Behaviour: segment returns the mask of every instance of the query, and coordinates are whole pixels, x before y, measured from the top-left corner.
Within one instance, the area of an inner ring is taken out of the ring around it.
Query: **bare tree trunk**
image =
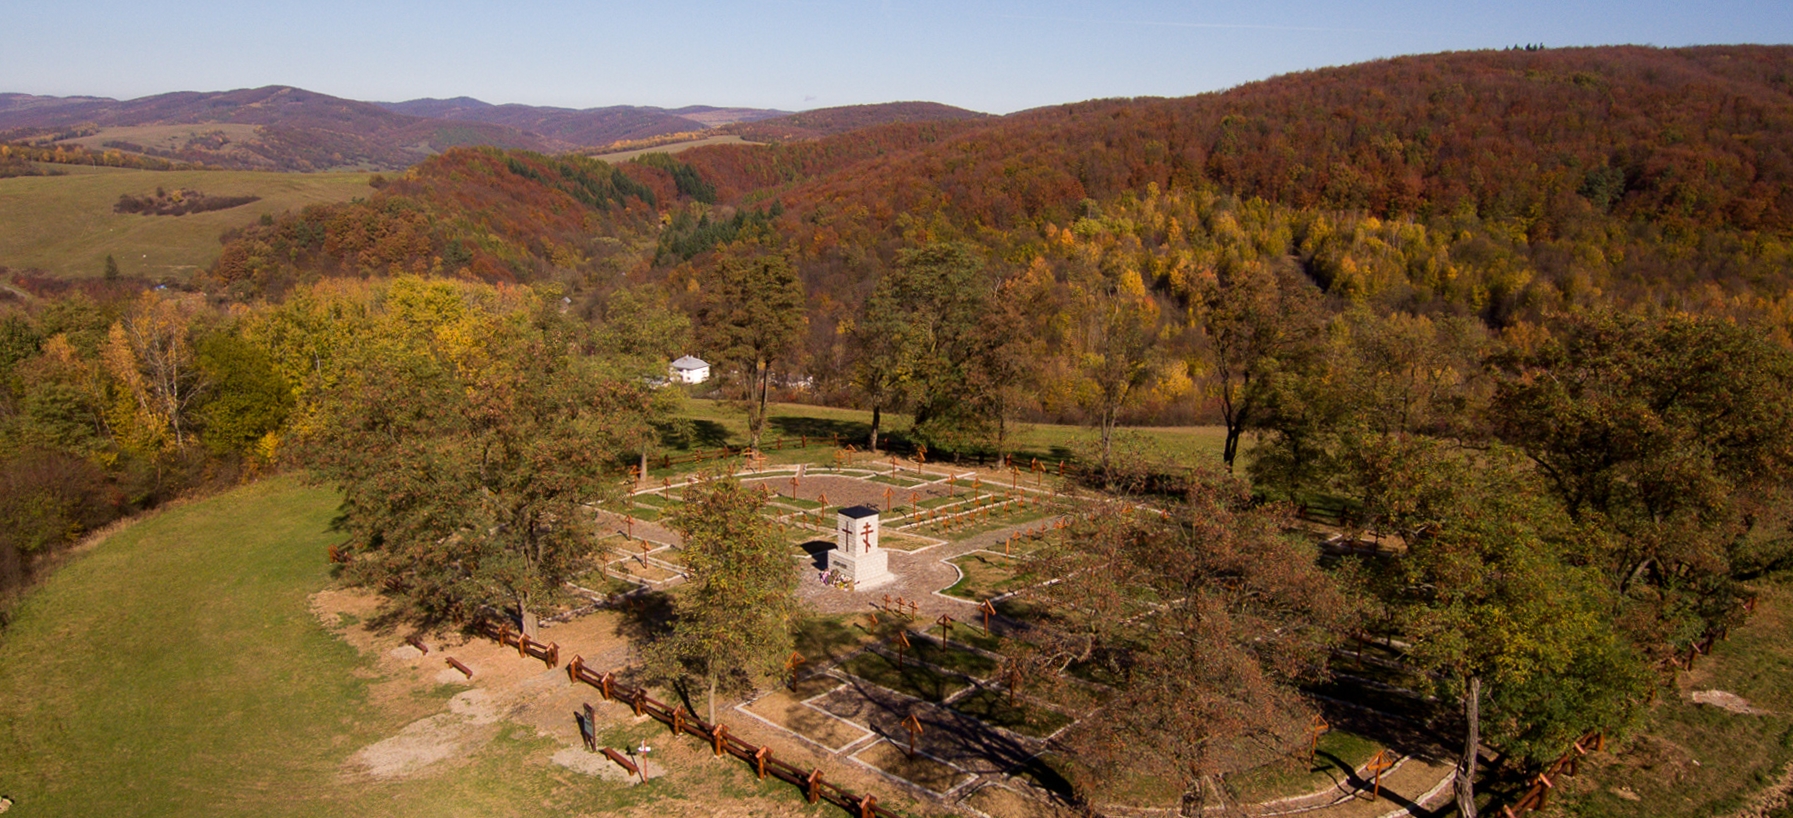
[[[717,685],[716,673],[712,670],[709,675],[708,682],[708,723],[713,726],[716,723],[715,718],[715,704]]]
[[[1116,408],[1105,408],[1100,421],[1101,466],[1105,488],[1112,491],[1115,486],[1111,464],[1112,440],[1118,408],[1118,403]]]
[[[639,475],[638,473],[639,482],[644,484],[648,481],[649,458],[648,450],[645,446],[640,453]]]
[[[1473,675],[1469,681],[1469,689],[1465,698],[1466,738],[1464,752],[1457,769],[1456,794],[1459,813],[1464,818],[1477,818],[1477,811],[1474,799],[1474,779],[1476,774],[1479,750],[1479,706],[1480,678]]]
[[[523,634],[531,640],[537,639],[539,631],[537,615],[528,606],[527,598],[523,596],[518,596],[517,603],[520,625]]]
[[[757,361],[757,375],[758,383],[757,410],[750,418],[750,427],[751,447],[757,450],[760,446],[761,435],[766,419],[766,409],[769,387],[769,361]]]
[[[878,442],[881,420],[881,405],[874,404],[871,424],[870,441],[870,451],[874,453],[878,452]]]

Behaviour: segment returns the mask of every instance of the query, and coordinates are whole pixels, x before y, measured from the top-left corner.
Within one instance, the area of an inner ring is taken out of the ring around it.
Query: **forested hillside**
[[[591,172],[640,183],[653,193],[635,200],[662,213],[662,226],[608,216],[609,193],[582,201],[555,181],[497,172],[496,154],[454,153],[425,163],[358,210],[427,198],[433,233],[427,249],[371,253],[356,263],[332,249],[330,263],[290,252],[282,263],[296,270],[468,270],[484,279],[527,279],[551,270],[617,273],[648,281],[699,275],[743,229],[790,260],[808,288],[812,340],[801,368],[842,386],[841,326],[905,245],[954,239],[979,248],[998,280],[1050,259],[1076,235],[1114,237],[1098,266],[1132,268],[1156,297],[1187,305],[1190,282],[1243,263],[1290,265],[1335,300],[1436,314],[1475,315],[1496,329],[1557,310],[1646,304],[1760,317],[1785,332],[1793,204],[1793,47],[1715,47],[1673,50],[1619,47],[1430,55],[1296,74],[1195,98],[1091,101],[996,118],[885,124],[818,139],[765,146],[710,146]],[[496,224],[473,202],[495,185],[513,202],[546,195],[565,206],[520,211]],[[241,280],[247,245],[229,249],[215,276]],[[454,239],[442,224],[483,225],[477,241]],[[606,243],[555,235],[580,220]],[[406,229],[365,234],[392,245]],[[548,160],[512,157],[504,162],[532,166]],[[475,173],[456,170],[477,155]]]

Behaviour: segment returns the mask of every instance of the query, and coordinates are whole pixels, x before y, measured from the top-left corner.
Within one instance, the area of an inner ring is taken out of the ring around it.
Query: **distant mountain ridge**
[[[614,106],[581,110],[520,105],[495,105],[468,97],[377,103],[346,99],[290,86],[269,86],[218,92],[174,92],[127,100],[89,96],[61,97],[11,93],[0,94],[0,138],[82,146],[91,151],[115,150],[223,168],[304,171],[354,168],[376,170],[404,168],[451,147],[480,144],[554,153],[668,134],[703,131],[722,125],[788,115],[785,111],[735,107],[689,106],[673,110],[639,106]]]
[[[513,104],[491,104],[474,98],[462,96],[448,99],[423,98],[401,102],[373,104],[395,113],[448,120],[478,122],[507,126],[563,144],[564,149],[604,145],[618,141],[638,139],[786,116],[790,112],[766,109],[693,106],[670,110],[651,106],[611,106],[581,109]]]
[[[117,151],[221,168],[302,171],[341,169],[401,169],[454,146],[482,145],[550,152],[569,152],[670,135],[723,131],[754,141],[805,141],[881,124],[978,119],[987,115],[935,103],[903,102],[832,108],[796,113],[774,109],[697,105],[672,109],[622,105],[581,109],[492,103],[465,96],[386,102],[359,102],[286,85],[216,92],[175,92],[125,100],[91,96],[60,97],[0,92],[0,140],[29,140],[44,145],[78,146],[92,152]]]
[[[726,126],[723,130],[737,134],[750,141],[781,142],[815,139],[870,127],[900,123],[925,122],[951,122],[995,118],[988,114],[938,103],[922,101],[896,102],[823,108],[772,118],[745,120]]]

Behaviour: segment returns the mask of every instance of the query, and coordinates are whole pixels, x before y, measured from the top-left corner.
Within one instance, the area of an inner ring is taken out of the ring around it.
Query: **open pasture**
[[[0,179],[0,265],[17,269],[38,269],[61,278],[89,278],[103,276],[105,257],[114,256],[123,275],[155,279],[184,279],[210,266],[221,253],[220,237],[225,231],[252,224],[265,214],[276,215],[312,204],[343,201],[371,194],[367,173],[288,173],[240,171],[159,171],[56,165],[65,175]],[[191,189],[215,196],[259,196],[260,201],[222,210],[176,216],[151,216],[113,212],[120,195],[153,195],[157,188],[168,190]]]

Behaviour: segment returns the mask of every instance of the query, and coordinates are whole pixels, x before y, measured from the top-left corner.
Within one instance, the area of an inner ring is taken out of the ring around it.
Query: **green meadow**
[[[0,178],[0,265],[18,270],[39,269],[59,278],[101,277],[107,255],[115,257],[124,275],[155,279],[185,278],[211,265],[222,251],[221,233],[254,223],[264,214],[276,214],[317,203],[344,201],[371,193],[367,173],[327,173],[309,174],[248,171],[154,171],[70,165],[44,165],[67,175]],[[158,187],[168,190],[190,189],[217,196],[259,196],[261,200],[230,209],[177,216],[151,216],[115,213],[113,207],[121,195],[152,195]]]

